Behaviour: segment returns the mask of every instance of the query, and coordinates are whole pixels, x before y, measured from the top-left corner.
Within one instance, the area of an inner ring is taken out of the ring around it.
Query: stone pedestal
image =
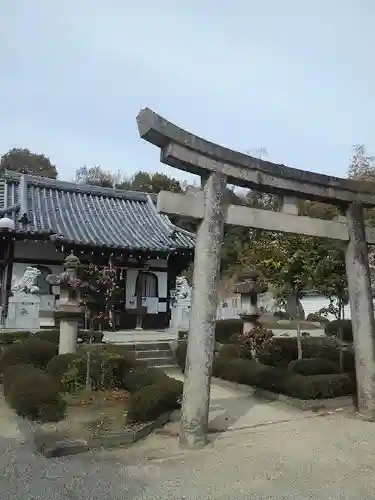
[[[39,330],[40,326],[39,311],[40,299],[36,294],[21,292],[17,292],[9,298],[8,312],[5,325],[6,328],[17,330]]]
[[[78,325],[79,319],[84,316],[84,309],[76,304],[65,303],[60,305],[58,309],[55,312],[55,320],[59,320],[60,326],[59,349],[59,354],[71,353],[75,353],[77,348],[77,341]]]
[[[260,324],[258,322],[259,314],[239,314],[240,318],[244,321],[243,326],[243,334],[244,334],[252,330],[257,326]]]

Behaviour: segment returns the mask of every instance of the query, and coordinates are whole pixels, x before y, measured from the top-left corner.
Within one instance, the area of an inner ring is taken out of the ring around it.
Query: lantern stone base
[[[61,304],[59,308],[54,312],[55,320],[59,320],[60,326],[59,349],[59,354],[71,353],[75,353],[77,348],[77,342],[78,324],[79,320],[84,314],[83,308],[77,305],[68,303],[64,304]]]

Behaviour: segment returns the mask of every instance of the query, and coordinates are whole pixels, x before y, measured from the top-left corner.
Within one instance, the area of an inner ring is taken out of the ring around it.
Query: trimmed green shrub
[[[9,366],[17,364],[29,364],[41,369],[45,369],[50,361],[57,353],[57,346],[49,342],[35,339],[29,339],[20,343],[16,343],[9,346],[4,352],[1,361],[1,371],[3,372]]]
[[[47,373],[55,379],[59,386],[59,390],[64,393],[73,392],[77,390],[85,388],[86,378],[86,373],[87,365],[85,357],[77,353],[66,353],[64,354],[56,355],[48,364],[46,369]]]
[[[32,367],[28,371],[24,366],[19,375],[15,377],[11,383],[8,383],[7,389],[6,400],[19,416],[28,418],[28,419],[41,422],[56,421],[61,420],[65,416],[66,404],[59,393],[59,386],[55,379],[50,375],[40,370]]]
[[[62,374],[61,383],[65,391],[69,392],[78,388],[86,386],[87,372],[89,369],[89,377],[90,385],[93,390],[97,390],[105,388],[123,387],[123,379],[130,369],[137,366],[134,354],[121,348],[122,346],[92,346],[83,347],[78,349],[76,358],[71,357],[67,364],[67,370]]]
[[[60,344],[59,343],[60,332],[56,329],[44,329],[46,330],[41,330],[33,335],[33,338],[36,339],[50,342],[56,345]]]
[[[100,374],[101,383],[104,383],[108,387],[122,387],[125,374],[126,374],[132,369],[136,368],[139,364],[136,359],[135,352],[131,352],[124,346],[107,345],[100,351],[99,358],[100,368],[101,376]]]
[[[258,351],[258,360],[263,364],[271,366],[286,366],[292,361],[296,360],[298,356],[297,341],[296,337],[273,337],[272,339],[264,343]],[[330,339],[326,338],[318,339],[311,337],[302,339],[302,347],[303,359],[308,358],[322,358],[327,359],[335,363],[339,363],[340,353],[336,343]]]
[[[302,343],[303,358],[323,358],[331,361],[339,365],[340,356],[340,352],[337,345],[329,343],[330,339],[323,339],[329,342],[325,343],[314,342],[314,340],[310,338],[311,339],[305,339]]]
[[[328,323],[325,327],[325,334],[329,337],[333,336],[338,338],[345,342],[353,342],[353,338],[352,325],[351,320],[347,319],[345,320],[335,320]],[[341,337],[340,334],[340,329],[341,331]]]
[[[215,337],[216,341],[223,344],[228,343],[232,343],[228,340],[234,335],[238,336],[242,334],[243,328],[243,320],[234,318],[231,319],[217,320],[215,326]]]
[[[277,367],[278,366],[287,365],[298,357],[297,341],[296,338],[287,338],[273,337],[273,338],[263,343],[257,354],[259,362],[265,365]]]
[[[309,375],[332,374],[340,373],[340,369],[339,365],[328,359],[320,358],[312,358],[308,359],[303,359],[291,361],[287,367],[294,372],[299,374],[308,376]]]
[[[16,364],[18,365],[13,365],[6,368],[3,375],[3,384],[4,396],[7,397],[12,384],[18,377],[24,374],[29,374],[33,369],[38,370],[31,365],[23,364]]]
[[[90,338],[92,343],[102,343],[103,336],[103,332],[87,330],[79,330],[77,334],[77,342],[81,341],[84,344],[90,344]],[[33,337],[42,340],[46,340],[50,342],[55,344],[59,344],[60,333],[59,329],[44,329],[34,334]]]
[[[306,321],[324,323],[328,323],[329,321],[327,318],[317,313],[311,313],[307,315]]]
[[[286,394],[295,398],[308,400],[311,399],[324,399],[352,395],[354,392],[353,382],[347,374],[335,374],[315,375],[305,376],[297,374],[293,374],[293,376],[286,377],[284,381],[284,386]]]
[[[103,360],[110,361],[118,360],[118,365],[116,368],[120,377],[124,372],[139,365],[139,363],[136,358],[136,354],[135,351],[131,350],[126,346],[122,345],[110,344],[103,344],[99,345],[87,345],[81,346],[77,351],[85,353],[89,352],[99,357]]]
[[[213,376],[225,379],[226,380],[242,384],[246,384],[246,370],[247,366],[245,360],[238,358],[230,358],[220,355],[214,360],[212,372]]]
[[[66,375],[79,366],[80,370],[77,369],[78,378],[82,383],[84,378],[83,367],[83,361],[79,355],[74,353],[66,353],[55,356],[48,364],[46,370],[59,384],[60,390],[64,392],[68,392],[72,388],[68,383],[72,382],[71,378],[68,382]]]
[[[353,379],[346,374],[325,374],[304,376],[287,369],[263,365],[254,360],[250,361],[238,358],[227,359],[219,356],[214,362],[213,375],[224,379],[230,381],[247,385],[281,394],[286,394],[292,397],[303,399],[312,399],[329,398],[350,395],[355,392],[355,387],[353,383]]]
[[[128,417],[129,421],[138,422],[147,422],[155,419],[164,413],[171,411],[180,407],[180,402],[182,394],[183,386],[182,382],[167,377],[166,380],[146,386],[136,391],[131,397],[129,401]]]
[[[134,393],[143,388],[152,385],[161,383],[169,379],[165,372],[161,370],[156,368],[142,367],[141,366],[130,369],[128,372],[124,373],[122,382],[124,389],[128,390],[130,393]]]
[[[213,375],[224,379],[230,381],[276,392],[284,392],[283,379],[289,375],[287,370],[283,370],[273,367],[264,365],[254,360],[247,360],[239,358],[224,358],[220,356],[214,361],[213,371]]]
[[[220,352],[220,356],[222,356],[228,358],[242,358],[246,359],[251,360],[253,356],[249,347],[245,345],[235,344],[225,344],[221,347]]]
[[[354,373],[356,372],[355,361],[355,356],[354,352],[346,351],[343,352],[342,360],[342,364],[343,364],[342,368],[345,373]]]
[[[242,330],[240,334],[234,334],[229,337],[228,342],[230,344],[236,344],[241,342],[242,332]]]
[[[12,344],[21,342],[31,337],[32,333],[28,331],[21,331],[17,332],[1,332],[0,335],[0,345],[10,345]]]
[[[187,349],[187,342],[185,341],[179,341],[175,352],[175,356],[177,361],[177,363],[183,373],[185,372],[186,363]]]

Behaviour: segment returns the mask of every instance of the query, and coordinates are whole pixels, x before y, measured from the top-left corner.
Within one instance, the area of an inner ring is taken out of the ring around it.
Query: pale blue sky
[[[138,170],[159,171],[168,169],[159,163],[159,151],[139,138],[135,118],[140,109],[147,106],[175,123],[208,139],[245,152],[267,147],[271,160],[299,168],[345,176],[352,143],[365,143],[370,153],[375,153],[375,0],[188,0],[144,0],[140,2],[124,0],[0,0],[2,42],[0,48],[1,76],[0,153],[14,147],[24,147],[47,154],[57,166],[62,179],[71,179],[79,166],[99,164],[111,170],[121,169],[129,174]]]

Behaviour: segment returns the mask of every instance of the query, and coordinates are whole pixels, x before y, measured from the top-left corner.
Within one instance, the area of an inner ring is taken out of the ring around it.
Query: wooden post
[[[351,312],[356,365],[358,400],[358,410],[364,417],[375,420],[375,334],[374,315],[368,257],[368,252],[365,234],[363,207],[360,202],[352,202],[347,211],[349,242],[346,254],[346,264]]]
[[[192,298],[192,312],[189,329],[187,355],[179,445],[188,448],[199,448],[205,446],[207,442],[207,435],[211,376],[215,338],[215,325],[217,305],[217,292],[220,269],[220,256],[226,212],[226,205],[225,195],[227,179],[223,173],[214,172],[209,175],[204,187],[205,209],[204,217],[197,232],[195,251],[194,272]]]

